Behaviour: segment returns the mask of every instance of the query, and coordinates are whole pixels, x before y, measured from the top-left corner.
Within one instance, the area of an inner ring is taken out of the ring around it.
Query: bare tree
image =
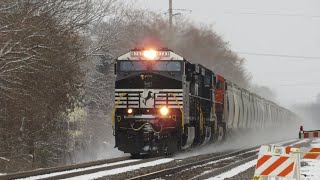
[[[182,17],[177,21],[175,23],[172,29],[169,28],[169,25],[165,17],[156,13],[143,10],[132,10],[130,11],[126,11],[125,16],[121,16],[121,20],[117,19],[117,23],[109,22],[99,24],[93,33],[97,38],[104,42],[105,42],[103,47],[116,56],[127,51],[132,48],[137,47],[168,47],[181,54],[189,60],[195,63],[200,63],[209,67],[217,73],[223,75],[230,80],[235,82],[244,88],[249,86],[250,75],[246,71],[244,67],[244,59],[239,57],[229,49],[227,42],[223,41],[221,37],[214,32],[212,26],[197,25]]]
[[[0,137],[0,156],[8,160],[3,168],[12,171],[50,166],[63,162],[66,152],[71,151],[75,147],[69,145],[69,140],[73,137],[68,130],[68,123],[69,114],[82,103],[81,99],[83,75],[80,63],[87,59],[88,51],[84,44],[84,37],[92,24],[100,20],[113,11],[115,0],[103,1],[80,0],[76,1],[60,0],[49,0],[45,1],[37,0],[17,0],[13,1],[0,1],[0,102],[1,106],[0,113],[0,122],[1,126]]]

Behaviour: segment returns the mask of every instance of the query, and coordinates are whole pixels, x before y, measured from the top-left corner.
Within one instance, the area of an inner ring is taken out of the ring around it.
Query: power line
[[[288,84],[278,85],[281,86],[315,86],[316,84],[316,86],[320,85],[320,83],[302,83],[300,84]]]
[[[183,12],[181,11],[192,13],[192,10],[188,9],[173,9],[173,0],[169,0],[169,7],[168,12],[163,13],[166,14],[170,15],[169,16],[169,26],[171,30],[173,23],[173,17],[179,15],[183,14],[181,13],[174,13],[174,11],[179,11]]]
[[[316,60],[320,60],[320,57],[304,56],[287,55],[283,54],[277,54],[265,53],[261,53],[245,52],[237,52],[236,50],[236,53],[241,54],[251,55],[258,56],[262,56],[277,57],[292,58],[301,59]]]
[[[276,16],[291,17],[298,17],[313,18],[320,18],[320,16],[318,15],[311,15],[295,14],[291,14],[275,13],[264,13],[248,12],[230,12],[228,11],[223,13],[232,14],[238,14],[251,15],[255,15],[270,16]]]

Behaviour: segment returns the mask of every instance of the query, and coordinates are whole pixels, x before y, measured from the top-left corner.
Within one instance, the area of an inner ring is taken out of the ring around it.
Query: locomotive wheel
[[[141,155],[138,153],[131,153],[131,158],[133,159],[137,159],[141,158]]]

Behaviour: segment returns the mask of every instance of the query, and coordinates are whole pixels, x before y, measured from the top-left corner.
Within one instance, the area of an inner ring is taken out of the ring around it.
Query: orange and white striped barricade
[[[302,155],[301,154],[301,159],[309,159],[320,160],[320,147],[312,147],[314,148],[306,147],[302,147],[301,146],[300,151]]]
[[[295,148],[287,147],[272,145],[263,145],[265,146],[261,146],[259,153],[257,162],[254,176],[256,177],[260,177],[260,179],[267,179],[273,177],[280,177],[288,179],[293,179],[300,180],[300,159],[299,148]]]

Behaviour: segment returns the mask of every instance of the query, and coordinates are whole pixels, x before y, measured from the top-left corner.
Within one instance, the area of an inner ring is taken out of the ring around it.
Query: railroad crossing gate
[[[280,177],[293,180],[293,179],[300,180],[300,152],[299,148],[295,148],[287,147],[272,145],[263,145],[265,146],[261,146],[259,153],[255,171],[255,177],[259,177],[259,179],[267,179],[270,177]]]
[[[302,139],[307,139],[320,138],[320,130],[315,130],[317,131],[300,131],[299,134],[299,138]]]
[[[320,130],[304,131],[304,130],[303,126],[300,126],[299,137],[299,139],[307,139],[320,138]]]

